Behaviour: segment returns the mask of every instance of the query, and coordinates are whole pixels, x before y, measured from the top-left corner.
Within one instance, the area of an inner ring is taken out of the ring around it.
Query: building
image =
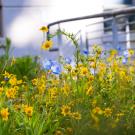
[[[14,48],[14,51],[10,54],[18,57],[24,55],[40,55],[44,57],[47,57],[51,59],[55,59],[59,54],[56,52],[44,52],[40,50],[40,44],[41,46],[43,40],[42,35],[43,34],[39,31],[39,27],[43,25],[46,25],[51,22],[63,19],[93,14],[98,13],[100,13],[110,8],[112,9],[117,8],[121,8],[123,5],[128,4],[127,6],[131,5],[131,4],[135,3],[135,0],[132,1],[128,0],[116,0],[112,0],[108,2],[108,0],[95,0],[90,2],[89,4],[89,0],[84,1],[82,0],[68,0],[62,1],[64,0],[59,0],[60,4],[55,0],[19,0],[0,0],[1,7],[0,10],[0,16],[2,21],[0,23],[1,36],[5,37],[7,36],[11,38],[12,42],[12,48]],[[68,31],[76,33],[81,29],[82,41],[83,43],[86,37],[85,33],[90,29],[87,26],[87,31],[85,26],[94,22],[100,22],[104,21],[104,17],[99,19],[94,19],[85,21],[68,23],[61,24],[61,28],[63,28],[67,30]],[[65,46],[62,46],[60,50],[60,54],[67,55],[72,55],[68,52],[72,52],[73,48],[69,45],[66,49],[66,52],[65,50]],[[92,30],[96,28],[102,28],[103,30],[98,33],[99,36],[103,34],[105,25],[104,23],[101,23],[96,26],[93,26]],[[56,42],[55,46],[59,46],[59,42]],[[115,5],[111,7],[108,6],[111,5]],[[94,32],[93,35],[94,37]]]

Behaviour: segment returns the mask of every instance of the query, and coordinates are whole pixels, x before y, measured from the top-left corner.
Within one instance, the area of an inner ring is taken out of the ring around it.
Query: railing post
[[[118,49],[118,45],[119,47],[118,43],[119,45],[118,38],[118,31],[116,18],[117,17],[113,16],[112,25],[112,37],[113,43],[112,41],[114,49]]]
[[[57,35],[58,47],[60,47],[58,46],[62,44],[62,35],[60,34]],[[58,30],[61,30],[60,25],[59,23],[58,26]]]
[[[49,37],[50,31],[50,27],[48,26],[47,25],[48,29],[47,36],[47,40],[51,39]]]
[[[130,49],[131,45],[130,44],[130,28],[128,18],[126,18],[126,48],[129,49]]]

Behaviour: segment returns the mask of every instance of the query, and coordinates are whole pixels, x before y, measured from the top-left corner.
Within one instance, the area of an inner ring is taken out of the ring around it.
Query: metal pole
[[[130,28],[128,18],[126,18],[126,48],[129,49],[130,49],[131,45],[130,44]]]
[[[119,44],[118,39],[118,32],[117,25],[116,18],[117,17],[113,16],[112,25],[112,37],[113,43],[112,41],[114,49],[118,49],[118,42]]]
[[[73,18],[67,19],[62,20],[53,22],[49,24],[48,23],[48,27],[61,23],[63,23],[68,22],[81,20],[94,18],[105,17],[115,16],[120,15],[128,14],[133,13],[135,12],[135,7],[131,7],[127,8],[121,9],[120,10],[106,11],[107,12],[97,14],[85,16]]]

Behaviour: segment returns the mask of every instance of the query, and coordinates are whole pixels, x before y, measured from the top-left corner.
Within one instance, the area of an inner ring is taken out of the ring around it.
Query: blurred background
[[[13,51],[12,50],[11,55],[18,57],[26,55],[42,55],[47,58],[54,59],[60,55],[63,55],[67,57],[72,55],[74,49],[72,45],[68,41],[63,43],[61,41],[61,36],[54,40],[54,48],[57,48],[56,51],[50,51],[46,52],[39,50],[43,40],[42,32],[38,31],[40,27],[46,25],[55,21],[76,17],[96,14],[101,13],[108,11],[124,9],[128,7],[133,7],[135,4],[135,0],[76,0],[0,0],[0,40],[1,44],[5,41],[5,37],[9,37],[12,42],[11,46]],[[112,29],[114,26],[112,17],[103,17],[78,21],[71,22],[59,24],[58,26],[54,26],[49,29],[53,32],[57,29],[60,28],[75,34],[79,34],[80,43],[84,49],[85,48],[90,49],[90,46],[95,43],[100,44],[106,48],[110,49],[111,48],[116,48],[116,43],[118,49],[122,46],[123,50],[132,46],[134,49],[134,42],[132,43],[129,42],[130,38],[130,29],[134,30],[134,27],[129,25],[131,20],[133,25],[135,18],[132,14],[132,16],[126,20],[124,16],[122,19],[116,19],[116,24],[121,23],[120,27],[116,27],[117,28]],[[118,44],[112,40],[117,37],[116,33],[118,30],[118,28],[120,28],[120,32],[127,32],[120,36],[121,41]],[[65,46],[62,44],[68,44]],[[134,37],[134,35],[131,36]],[[109,36],[110,33],[110,38]]]

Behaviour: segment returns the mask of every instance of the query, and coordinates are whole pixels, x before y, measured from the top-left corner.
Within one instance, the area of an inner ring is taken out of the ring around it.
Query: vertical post
[[[57,36],[57,45],[58,57],[61,55],[61,50],[60,46],[62,45],[62,36],[63,35],[59,34]],[[60,28],[60,24],[58,24],[58,30],[62,29]]]
[[[48,26],[47,38],[47,40],[51,39],[49,37],[50,32],[50,28],[48,24],[47,28]]]
[[[58,44],[61,45],[62,43],[62,35],[60,33],[57,37]],[[58,24],[58,30],[62,29],[60,28],[60,24]]]
[[[126,18],[126,48],[129,49],[130,49],[131,45],[130,44],[130,28],[128,18]]]
[[[86,49],[89,53],[89,46],[87,33],[85,34],[86,38]]]
[[[118,38],[118,31],[116,18],[117,17],[113,16],[112,25],[112,37],[113,43],[112,41],[114,49],[118,49],[119,45]]]

